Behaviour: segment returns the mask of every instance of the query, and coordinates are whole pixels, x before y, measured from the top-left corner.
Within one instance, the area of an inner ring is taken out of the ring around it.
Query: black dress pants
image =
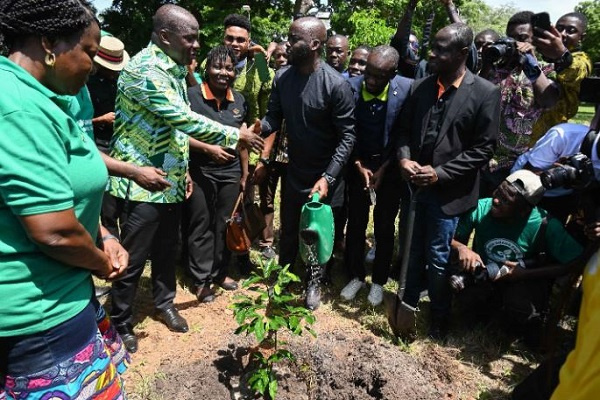
[[[373,266],[372,282],[383,286],[387,281],[393,256],[395,225],[395,220],[399,210],[402,184],[399,172],[395,166],[390,164],[376,192],[376,203],[373,214],[374,220],[374,232],[376,243],[376,251]],[[350,279],[357,278],[361,281],[365,281],[365,269],[364,264],[366,231],[369,219],[370,203],[369,191],[364,189],[364,184],[358,172],[354,168],[349,171],[347,184],[348,190],[348,222],[346,236],[346,244],[344,256],[344,263],[350,275]]]
[[[121,228],[121,238],[123,247],[129,252],[129,266],[123,277],[113,283],[112,290],[112,307],[110,315],[116,325],[127,323],[132,323],[132,308],[139,281],[147,259],[151,259],[152,267],[151,274],[153,298],[156,309],[163,310],[173,305],[176,289],[176,277],[175,264],[176,248],[178,240],[178,230],[181,212],[181,203],[175,203],[169,204],[126,201],[124,207]]]
[[[218,282],[226,277],[231,257],[231,253],[225,243],[226,227],[226,221],[230,216],[239,193],[239,173],[233,179],[225,181],[213,179],[208,175],[204,175],[196,170],[191,174],[194,181],[194,190],[191,197],[184,204],[183,219],[184,229],[183,227],[184,236],[183,240],[187,242],[187,257],[183,254],[183,260],[187,260],[189,269],[196,286],[206,286],[213,282]]]
[[[287,167],[285,163],[274,162],[269,165],[266,179],[259,185],[260,203],[260,207],[265,219],[266,226],[259,239],[259,245],[261,248],[268,247],[272,247],[274,242],[274,229],[275,201],[276,191],[280,176],[282,181],[280,198],[283,198],[284,183]]]
[[[314,184],[320,178],[316,177],[314,181],[305,179],[304,182],[311,181],[312,185],[303,184],[288,170],[281,198],[281,227],[280,244],[279,263],[283,266],[289,264],[293,266],[295,262],[299,249],[299,228],[301,211],[304,204],[310,200],[308,196]],[[333,187],[329,187],[327,197],[321,200],[324,204],[330,204],[334,207],[340,205],[343,200],[343,193],[345,186],[343,179],[339,178]]]

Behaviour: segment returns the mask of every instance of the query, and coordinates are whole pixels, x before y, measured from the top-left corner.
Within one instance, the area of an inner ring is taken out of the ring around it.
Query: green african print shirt
[[[131,59],[119,76],[115,112],[114,134],[111,145],[111,156],[119,160],[133,163],[140,166],[153,166],[161,169],[167,173],[166,179],[172,184],[165,191],[151,192],[142,188],[130,179],[111,176],[108,191],[112,196],[141,202],[164,203],[183,202],[185,195],[185,178],[189,157],[189,136],[204,142],[231,148],[236,146],[239,136],[239,129],[225,126],[191,111],[184,79],[187,73],[185,66],[180,66],[157,46],[151,43]]]

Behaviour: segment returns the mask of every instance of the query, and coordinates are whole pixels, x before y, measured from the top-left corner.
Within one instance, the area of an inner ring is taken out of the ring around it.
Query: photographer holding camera
[[[483,197],[489,197],[490,193],[508,176],[516,158],[528,149],[534,122],[540,117],[543,109],[551,107],[556,103],[559,95],[559,87],[546,76],[551,70],[548,66],[543,69],[535,56],[532,43],[533,31],[531,20],[533,12],[523,11],[512,16],[507,24],[506,37],[487,47],[483,54],[483,65],[480,75],[498,86],[501,90],[501,106],[500,129],[497,148],[493,157],[483,172],[481,193]]]
[[[536,144],[533,148],[519,157],[515,163],[513,171],[523,168],[536,172],[549,170],[543,175],[542,181],[548,189],[544,195],[542,206],[552,214],[564,223],[569,215],[578,208],[583,192],[589,203],[597,202],[589,196],[598,196],[597,184],[600,179],[600,160],[599,153],[600,139],[597,134],[600,123],[600,77],[587,78],[582,81],[580,97],[581,101],[596,103],[596,112],[589,126],[579,124],[565,123],[552,127]],[[589,239],[595,236],[600,238],[600,223],[596,222],[596,211],[589,209],[586,216],[587,222],[586,233]],[[563,159],[567,160],[557,167],[556,163]]]
[[[458,299],[466,315],[475,319],[502,312],[503,320],[512,333],[520,334],[528,345],[537,348],[542,331],[543,317],[547,310],[553,278],[566,274],[569,270],[569,263],[579,256],[583,249],[565,230],[560,222],[547,216],[546,212],[536,206],[541,200],[544,190],[539,177],[529,170],[520,170],[507,177],[495,190],[492,198],[479,199],[477,208],[461,217],[451,246],[457,257],[459,273],[450,277],[450,285],[459,292]],[[474,231],[473,250],[467,246],[470,236]]]

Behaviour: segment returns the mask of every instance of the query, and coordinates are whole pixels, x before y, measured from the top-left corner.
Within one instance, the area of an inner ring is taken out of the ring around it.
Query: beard
[[[288,55],[288,64],[298,66],[306,63],[309,58],[311,52],[308,44],[304,43],[297,43],[296,45],[290,48]]]

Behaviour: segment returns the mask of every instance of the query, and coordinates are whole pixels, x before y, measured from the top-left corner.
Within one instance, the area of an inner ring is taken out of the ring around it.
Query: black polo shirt
[[[247,105],[243,96],[234,90],[230,89],[227,96],[220,104],[210,91],[206,82],[198,85],[188,88],[188,94],[192,111],[225,125],[239,128],[244,121],[247,111]],[[230,162],[225,164],[217,164],[209,157],[203,154],[192,151],[190,153],[190,168],[198,167],[202,169],[203,173],[212,175],[216,179],[224,180],[239,179],[241,172],[241,166],[238,150],[231,150],[237,157]]]

